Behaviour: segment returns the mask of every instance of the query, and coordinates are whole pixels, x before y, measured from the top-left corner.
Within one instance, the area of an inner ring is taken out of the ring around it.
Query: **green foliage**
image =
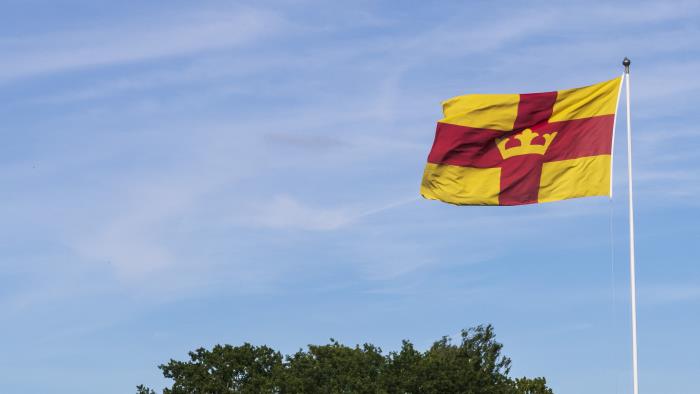
[[[330,344],[320,346],[310,345],[307,351],[300,351],[293,355],[286,358],[286,373],[284,379],[278,383],[281,393],[376,393],[380,392],[379,378],[385,362],[380,349],[368,344],[352,348],[342,345],[332,339]]]
[[[159,366],[164,376],[174,381],[172,387],[163,389],[163,394],[295,393],[316,394],[364,393],[369,394],[436,394],[453,393],[476,394],[554,394],[547,386],[544,378],[523,378],[513,379],[508,376],[512,360],[501,354],[502,345],[495,341],[494,329],[489,325],[462,331],[461,341],[454,345],[447,336],[437,341],[425,352],[418,352],[409,341],[403,341],[401,350],[383,355],[381,349],[371,344],[352,347],[345,346],[332,339],[327,345],[309,345],[307,350],[302,350],[283,358],[280,353],[266,346],[257,347],[246,343],[241,346],[218,345],[210,350],[201,348],[189,353],[190,361],[171,360],[166,364]],[[136,394],[156,394],[152,390],[138,385]]]
[[[266,346],[256,347],[246,343],[242,346],[234,347],[227,345],[223,346],[217,345],[211,351],[201,348],[189,353],[190,361],[184,362],[172,360],[167,364],[159,366],[164,376],[174,380],[173,387],[164,389],[163,394],[218,393],[271,393],[276,392],[276,385],[283,373],[282,358],[281,354]]]
[[[143,385],[139,385],[135,388],[137,389],[137,393],[135,394],[155,394],[155,391],[151,389],[150,389]]]
[[[546,379],[541,377],[539,378],[529,379],[524,377],[516,379],[516,394],[553,394],[552,390],[546,386]]]

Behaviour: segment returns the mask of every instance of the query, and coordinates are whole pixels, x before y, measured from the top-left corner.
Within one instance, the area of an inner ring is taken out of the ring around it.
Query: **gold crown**
[[[515,147],[506,148],[506,144],[510,139],[509,137],[497,138],[495,140],[497,146],[504,160],[511,157],[529,154],[535,154],[544,155],[550,145],[557,134],[557,132],[553,132],[546,134],[541,134],[545,141],[544,145],[536,145],[532,144],[532,140],[540,135],[528,128],[513,137],[520,141],[520,145]]]

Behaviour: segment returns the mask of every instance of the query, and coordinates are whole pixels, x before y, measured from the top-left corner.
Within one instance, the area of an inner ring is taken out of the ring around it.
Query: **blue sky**
[[[511,93],[559,90],[607,80],[620,74],[622,57],[631,57],[639,306],[640,386],[644,393],[688,393],[697,390],[700,269],[698,265],[700,169],[697,159],[699,130],[700,5],[695,2],[449,2],[183,1],[123,2],[4,0],[0,6],[0,136],[0,391],[4,393],[125,393],[141,382],[159,389],[166,384],[156,366],[200,346],[249,341],[289,352],[332,337],[349,344],[371,342],[393,351],[405,337],[424,350],[433,340],[477,324],[492,323],[517,376],[545,376],[557,393],[616,393],[631,392],[624,121],[618,123],[615,157],[615,199],[593,198],[522,207],[456,207],[420,199],[418,187],[443,99],[470,92]]]

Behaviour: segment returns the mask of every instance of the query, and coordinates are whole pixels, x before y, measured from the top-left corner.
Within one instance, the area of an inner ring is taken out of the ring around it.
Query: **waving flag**
[[[551,92],[523,94],[473,94],[456,97],[443,102],[444,118],[438,121],[435,140],[425,168],[420,193],[426,198],[461,205],[514,205],[538,203],[580,197],[610,195],[611,158],[614,122],[622,78],[612,80],[585,87]]]

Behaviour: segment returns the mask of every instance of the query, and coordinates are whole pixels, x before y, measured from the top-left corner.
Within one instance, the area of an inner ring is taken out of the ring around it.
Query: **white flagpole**
[[[625,68],[626,102],[627,138],[628,179],[629,215],[630,247],[630,279],[632,330],[632,358],[633,380],[633,393],[638,394],[638,372],[637,349],[637,327],[636,294],[635,261],[634,226],[633,195],[632,160],[632,154],[630,108],[630,82],[629,67],[631,62],[628,58],[624,58],[623,63]]]

